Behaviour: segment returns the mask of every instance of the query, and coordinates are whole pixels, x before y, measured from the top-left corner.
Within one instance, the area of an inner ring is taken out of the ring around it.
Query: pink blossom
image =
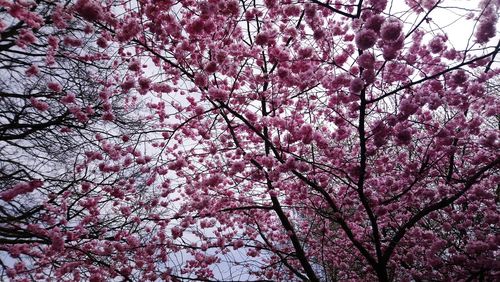
[[[265,5],[269,8],[272,8],[276,6],[277,4],[277,0],[264,0]]]
[[[369,5],[372,5],[372,8],[375,10],[380,11],[384,11],[387,5],[388,0],[369,0]]]
[[[312,56],[313,50],[312,48],[308,47],[307,48],[303,48],[299,49],[298,53],[300,57],[304,58],[308,58]]]
[[[16,41],[16,43],[19,47],[24,48],[25,48],[29,45],[34,44],[36,41],[37,43],[37,38],[36,38],[31,30],[24,29],[20,31],[18,38]]]
[[[374,67],[375,59],[373,55],[367,52],[364,52],[363,54],[358,57],[357,62],[360,67],[367,69],[373,69]]]
[[[208,186],[216,186],[222,183],[224,179],[223,178],[220,174],[216,174],[209,177],[209,178],[204,181],[204,184]]]
[[[141,70],[141,64],[139,60],[138,59],[135,59],[131,60],[128,66],[128,69],[132,71],[137,72]]]
[[[344,52],[340,54],[335,56],[334,59],[334,60],[336,64],[341,66],[342,65],[346,62],[349,57],[349,54],[346,52]]]
[[[236,250],[244,246],[244,241],[240,239],[236,240],[233,243],[233,248]]]
[[[64,29],[68,27],[68,23],[67,22],[68,18],[68,14],[67,13],[66,14],[62,5],[57,5],[55,10],[53,14],[52,15],[52,22],[53,20],[55,26],[59,29]]]
[[[62,97],[60,101],[64,104],[68,104],[75,103],[76,101],[76,95],[73,93],[68,93],[68,94]]]
[[[411,141],[412,137],[411,130],[407,128],[399,130],[396,134],[397,142],[398,145],[408,145]]]
[[[33,107],[40,111],[46,111],[49,107],[49,105],[45,102],[39,100],[33,97],[31,99],[30,97],[30,102]]]
[[[101,19],[103,14],[103,10],[99,3],[99,2],[92,0],[78,0],[75,5],[75,10],[85,19],[89,21],[97,21]]]
[[[365,69],[362,74],[362,78],[365,82],[366,84],[370,84],[374,82],[375,82],[376,78],[376,74],[374,69]]]
[[[383,47],[383,55],[384,59],[388,61],[393,60],[397,57],[399,53],[399,49],[396,48],[390,45],[387,45]]]
[[[0,19],[0,33],[5,31],[8,26],[5,22],[6,21],[4,21]]]
[[[16,197],[20,195],[29,193],[42,186],[43,186],[43,181],[39,180],[31,180],[33,181],[19,183],[15,185],[11,188],[5,191],[1,192],[0,193],[0,198],[5,201],[10,201],[14,199]]]
[[[441,37],[437,36],[438,37],[434,37],[429,43],[429,46],[432,53],[438,53],[444,50],[445,46],[444,47],[443,41]]]
[[[105,121],[109,121],[110,122],[115,120],[115,117],[113,113],[109,111],[107,111],[102,115],[102,119]]]
[[[453,82],[457,84],[457,85],[461,85],[465,83],[466,82],[468,77],[465,71],[463,70],[457,70],[459,71],[455,72],[452,78],[453,78]]]
[[[410,100],[411,99],[406,99],[402,100],[399,106],[399,108],[402,114],[406,116],[409,116],[413,114],[417,111],[418,107],[418,106],[415,102]]]
[[[269,41],[269,35],[265,32],[260,32],[255,38],[255,44],[260,45],[267,45]]]
[[[311,125],[309,124],[305,124],[301,126],[297,133],[298,133],[304,144],[309,144],[312,142],[313,138],[313,129]]]
[[[498,15],[487,15],[480,21],[477,29],[475,34],[476,40],[478,43],[483,44],[487,42],[496,35],[496,24],[498,21]]]
[[[364,86],[364,81],[360,78],[354,78],[350,83],[349,89],[351,93],[360,93],[362,90]]]
[[[120,207],[120,212],[125,216],[129,216],[132,212],[132,211],[129,206],[124,206]]]
[[[46,62],[47,65],[50,66],[55,64],[55,52],[54,52],[50,50],[47,53],[45,62]]]
[[[410,7],[417,13],[422,13],[424,10],[425,9],[429,10],[434,7],[434,6],[437,2],[437,0],[405,0],[406,4]]]
[[[144,77],[140,77],[138,81],[139,87],[142,89],[140,90],[146,91],[150,89],[151,85],[151,80],[148,78]]]
[[[91,26],[93,25],[88,24],[86,26],[85,24],[84,30],[83,28],[85,34],[92,34],[94,31],[93,27]]]
[[[90,191],[91,187],[91,184],[88,182],[84,182],[81,184],[81,188],[83,192],[87,192]]]
[[[214,14],[217,10],[218,9],[217,4],[206,1],[205,2],[201,2],[199,5],[199,8],[203,18],[208,18]]]
[[[22,262],[18,262],[14,265],[14,269],[18,272],[20,273],[26,270],[26,265]]]
[[[40,72],[38,66],[33,64],[33,65],[30,66],[25,72],[28,77],[31,76],[35,76],[39,74]]]
[[[173,162],[168,165],[168,168],[172,170],[181,170],[185,165],[186,167],[187,163],[184,159],[180,158],[182,159],[177,159],[177,160]]]
[[[381,27],[380,33],[383,40],[387,42],[394,42],[398,40],[402,34],[402,25],[399,21],[395,20],[391,20],[384,22]]]
[[[386,19],[382,16],[377,14],[368,18],[364,24],[364,28],[373,30],[378,33],[380,32],[381,27],[385,20]]]
[[[296,5],[288,5],[287,7],[286,5],[285,12],[284,10],[285,15],[290,16],[299,16],[301,12],[300,6]]]
[[[490,17],[480,22],[477,29],[476,34],[475,32],[476,41],[481,44],[487,43],[490,39],[494,37],[496,33],[496,22],[498,21],[498,17]]]
[[[197,73],[195,76],[194,81],[197,86],[202,88],[207,87],[208,83],[208,78],[205,74],[201,73]]]
[[[205,67],[205,71],[210,74],[215,73],[217,70],[217,66],[216,62],[212,61],[210,61]]]
[[[55,234],[50,235],[52,244],[51,246],[54,251],[60,252],[64,251],[65,247],[65,243],[64,239],[60,233],[58,232]]]
[[[186,31],[191,34],[194,35],[202,33],[204,29],[204,24],[203,20],[199,19],[198,20],[194,20],[191,24],[187,26]]]
[[[180,227],[176,226],[172,228],[171,231],[173,238],[174,239],[175,239],[179,238],[183,236],[183,231]]]
[[[128,77],[121,85],[121,87],[124,92],[128,92],[130,89],[134,88],[136,84],[135,80],[131,77]]]
[[[78,121],[83,123],[87,122],[89,118],[88,118],[87,114],[82,111],[78,106],[74,106],[74,105],[70,107],[69,106],[69,110],[78,120]]]
[[[48,82],[47,85],[47,87],[51,90],[55,92],[61,92],[62,90],[62,86],[57,82]]]
[[[121,42],[127,42],[131,40],[141,31],[141,27],[139,23],[136,19],[130,18],[126,20],[118,30],[116,37]]]
[[[59,44],[59,39],[56,37],[52,35],[48,37],[48,41],[47,41],[50,47],[50,48],[55,49],[57,49]]]
[[[96,44],[101,48],[106,48],[108,46],[108,42],[106,38],[101,36],[102,37],[100,37],[96,40]]]
[[[449,48],[439,22],[414,13],[432,8],[438,0],[406,0],[414,6],[400,13],[385,0],[365,0],[359,11],[355,0],[317,1],[265,0],[243,8],[244,1],[231,0],[141,1],[139,6],[119,1],[75,0],[65,6],[56,1],[0,0],[7,32],[22,20],[23,25],[11,39],[17,39],[25,26],[38,40],[26,50],[13,46],[18,67],[4,69],[6,79],[14,70],[13,86],[6,80],[4,98],[22,111],[18,119],[13,111],[11,125],[45,124],[67,142],[61,165],[42,147],[40,157],[6,149],[14,155],[5,175],[20,178],[39,172],[52,176],[50,184],[37,185],[6,178],[0,196],[10,214],[8,230],[30,235],[35,243],[13,242],[0,247],[12,260],[4,271],[5,280],[73,280],[108,281],[132,279],[143,281],[174,280],[230,280],[238,277],[217,268],[234,266],[245,277],[275,281],[322,280],[326,272],[314,265],[335,265],[335,279],[343,281],[411,280],[458,281],[473,279],[494,280],[497,267],[495,253],[500,241],[493,228],[498,219],[495,189],[500,177],[497,173],[500,135],[493,121],[499,112],[497,92],[489,88],[500,72],[494,64],[485,72],[495,50],[484,46],[473,53]],[[472,18],[480,37],[490,37],[488,29],[500,0],[485,0]],[[284,218],[288,219],[318,277],[303,269],[293,254],[297,251]],[[35,146],[46,137],[42,131],[14,144]],[[83,77],[62,71],[73,65],[87,68]],[[66,110],[70,115],[63,124],[50,125]],[[296,271],[283,270],[284,257]],[[384,257],[378,265],[377,243]],[[420,24],[407,40],[404,33]],[[438,35],[426,34],[430,23]],[[45,159],[57,167],[42,167]],[[81,86],[77,97],[68,92]],[[40,51],[30,60],[32,47]],[[373,226],[378,225],[378,236],[373,236]],[[71,36],[84,35],[81,42]],[[56,85],[43,85],[52,80]]]
[[[496,25],[498,21],[498,12],[500,5],[499,1],[489,0],[482,0],[479,7],[483,8],[482,14],[479,20],[479,24],[475,33],[476,41],[481,44],[487,43],[488,41],[496,35]]]
[[[220,11],[223,15],[230,16],[235,16],[239,15],[240,7],[238,1],[232,0],[230,0],[228,1],[221,2],[225,4],[224,5],[220,5]]]
[[[229,94],[227,91],[215,88],[211,88],[208,92],[209,97],[215,100],[223,101],[227,100]]]
[[[82,40],[75,37],[66,36],[65,38],[64,36],[63,42],[65,45],[73,47],[79,47],[83,44]]]
[[[239,172],[243,172],[245,167],[245,163],[243,162],[236,162],[231,165],[231,172],[234,174]]]
[[[136,235],[130,235],[126,237],[126,240],[128,244],[131,248],[136,248],[140,246],[140,242]]]
[[[355,39],[356,46],[361,50],[365,50],[370,48],[374,46],[377,40],[377,35],[374,30],[368,29],[362,29],[356,34]]]
[[[325,35],[325,32],[321,29],[316,29],[313,34],[314,39],[317,40],[323,39]]]
[[[35,12],[30,11],[29,3],[22,1],[18,1],[18,3],[10,4],[12,3],[0,3],[0,6],[6,7],[10,6],[9,13],[14,17],[24,22],[31,28],[35,29],[39,29],[44,22],[43,17]]]

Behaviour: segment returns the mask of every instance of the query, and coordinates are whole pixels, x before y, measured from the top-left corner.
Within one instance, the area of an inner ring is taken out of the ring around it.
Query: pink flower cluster
[[[374,56],[372,54],[365,52],[359,56],[357,60],[358,65],[363,68],[366,69],[372,69],[374,68],[375,60]]]
[[[475,35],[477,42],[481,44],[487,43],[491,39],[496,36],[496,25],[498,21],[498,11],[500,6],[500,2],[496,1],[488,0],[483,0],[480,5],[483,9]]]
[[[116,37],[120,42],[127,42],[133,39],[141,30],[142,29],[139,23],[136,19],[130,18],[129,19],[123,22],[121,27],[118,31]]]
[[[369,3],[372,7],[375,10],[380,11],[384,11],[387,5],[388,1],[389,0],[370,0]]]
[[[445,50],[446,48],[445,43],[444,45],[445,38],[444,38],[441,36],[435,36],[429,43],[429,47],[431,52],[434,53],[439,53]]]
[[[208,96],[214,100],[223,101],[227,100],[227,99],[229,95],[228,91],[227,91],[220,89],[215,88],[211,88],[208,92]]]
[[[25,194],[32,192],[43,185],[43,181],[41,180],[31,180],[33,181],[19,183],[15,185],[11,188],[7,190],[0,193],[0,198],[5,201],[10,201],[14,199],[16,197],[20,195]]]
[[[417,13],[420,13],[424,11],[424,9],[429,10],[433,8],[438,2],[438,0],[405,0],[406,4],[414,11]]]
[[[266,32],[262,32],[258,34],[257,35],[255,38],[255,44],[260,45],[267,45],[270,39],[269,36],[270,35]]]
[[[395,58],[400,50],[403,48],[404,37],[403,32],[403,25],[399,20],[391,19],[385,20],[381,15],[374,15],[367,18],[361,30],[359,30],[355,36],[355,43],[358,49],[365,50],[374,47],[380,37],[380,43],[383,49],[383,55],[386,60],[391,60]]]
[[[30,66],[25,72],[26,75],[29,76],[35,76],[39,74],[40,72],[39,68],[38,67],[38,66],[33,64],[33,65]]]
[[[52,90],[50,91],[58,92],[58,93],[62,91],[62,86],[57,82],[48,82],[47,85],[48,89]]]
[[[60,101],[62,102],[60,103],[67,104],[71,104],[76,102],[76,95],[73,93],[68,93],[68,94],[62,97]]]
[[[374,46],[378,38],[378,36],[376,32],[371,29],[362,29],[356,34],[355,39],[356,46],[361,50],[365,50],[370,48]]]
[[[36,13],[29,10],[32,8],[33,3],[29,1],[0,1],[0,6],[6,7],[12,17],[16,18],[25,23],[31,28],[37,29],[40,28],[44,21],[43,17]]]
[[[103,9],[97,1],[87,0],[78,0],[75,5],[75,9],[79,15],[80,15],[85,19],[89,21],[97,21],[103,18]]]
[[[364,86],[364,81],[360,78],[356,78],[352,80],[350,84],[349,89],[351,93],[355,93],[356,94],[361,92]]]
[[[32,106],[36,109],[40,111],[46,111],[49,107],[49,105],[45,102],[41,101],[36,98],[32,97],[31,99],[30,97],[30,102]]]
[[[31,30],[25,29],[23,29],[19,34],[19,36],[17,40],[16,39],[16,43],[19,47],[24,48],[37,42],[37,39]]]
[[[402,23],[396,20],[388,20],[383,23],[380,30],[380,34],[382,39],[386,42],[394,42],[398,40],[402,34]]]

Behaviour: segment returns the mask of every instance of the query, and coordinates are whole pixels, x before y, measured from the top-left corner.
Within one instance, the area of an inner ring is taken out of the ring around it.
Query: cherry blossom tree
[[[113,61],[113,54],[107,51],[102,39],[94,34],[93,27],[75,16],[74,5],[69,2],[39,1],[0,1],[0,110],[0,280],[35,280],[58,277],[65,280],[102,279],[110,274],[102,275],[99,268],[113,261],[113,256],[102,249],[113,247],[107,243],[115,240],[124,255],[129,256],[134,245],[122,243],[120,238],[133,240],[136,233],[144,233],[143,228],[137,228],[137,218],[146,211],[145,204],[154,193],[140,193],[144,188],[144,183],[135,181],[146,178],[150,158],[143,153],[145,136],[149,134],[149,121],[141,121],[141,102],[130,97],[113,81],[122,79],[118,74],[127,66]],[[127,272],[126,264],[116,263],[117,272]],[[129,210],[134,210],[135,214],[131,216]],[[132,228],[127,233],[122,230]]]
[[[2,208],[1,233],[4,275],[14,280],[54,278],[61,280],[195,281],[493,281],[500,275],[498,222],[499,186],[499,68],[497,55],[500,45],[497,29],[499,0],[483,0],[472,8],[460,7],[454,0],[341,0],[337,1],[249,0],[33,1],[0,1],[7,19],[2,21],[2,53],[11,58],[2,68],[3,76],[16,78],[2,81],[2,137],[5,178],[0,196],[9,208]],[[460,45],[451,38],[460,23],[470,27]],[[6,158],[16,145],[35,161],[22,157]],[[43,164],[56,156],[64,158],[57,170]],[[63,142],[53,151],[46,144],[51,140]]]

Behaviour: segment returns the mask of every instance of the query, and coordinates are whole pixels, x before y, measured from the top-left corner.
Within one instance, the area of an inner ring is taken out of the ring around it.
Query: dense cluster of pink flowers
[[[29,182],[27,182],[19,183],[8,189],[0,193],[0,198],[5,201],[10,201],[19,195],[21,195],[26,194],[32,192],[43,185],[43,181],[39,180],[33,180]]]
[[[476,30],[475,36],[477,42],[482,44],[486,43],[496,35],[496,28],[498,20],[499,15],[500,3],[499,1],[491,0],[482,0],[480,6],[483,10],[479,16],[479,21],[478,26]]]
[[[37,87],[15,95],[2,89],[2,95],[15,100],[20,112],[41,121],[33,127],[11,114],[12,126],[53,129],[63,141],[76,140],[77,148],[68,148],[67,179],[58,179],[60,172],[54,169],[50,178],[16,176],[0,192],[0,199],[7,208],[0,227],[12,233],[0,234],[0,255],[10,258],[0,275],[13,280],[108,281],[258,280],[289,281],[451,281],[494,280],[500,272],[500,265],[496,260],[500,239],[497,233],[500,134],[497,125],[499,97],[490,85],[498,82],[500,70],[493,61],[500,48],[494,40],[500,2],[483,0],[473,19],[477,25],[474,34],[478,47],[460,51],[440,29],[428,30],[424,20],[409,24],[406,17],[392,11],[388,1],[307,1],[267,0],[248,6],[245,1],[95,1],[0,1],[0,13],[10,20],[0,20],[0,32],[11,35],[10,44],[0,43],[21,58],[36,47],[38,61],[20,64],[6,74],[21,75]],[[427,13],[450,8],[436,0],[405,0],[409,13]],[[42,159],[49,160],[53,145],[40,150]],[[77,78],[77,65],[85,67],[84,77]],[[23,134],[0,135],[7,141]],[[40,166],[38,174],[51,169]],[[127,113],[141,109],[136,117]],[[134,125],[135,133],[125,128]]]

